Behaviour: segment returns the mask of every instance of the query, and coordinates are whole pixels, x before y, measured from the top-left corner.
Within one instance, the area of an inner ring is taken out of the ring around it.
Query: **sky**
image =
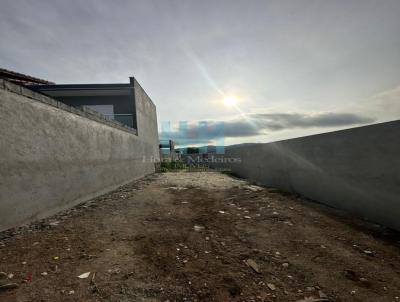
[[[181,144],[231,144],[251,142],[268,142],[399,119],[400,113],[400,0],[280,0],[276,1],[260,0],[154,0],[114,0],[1,0],[0,19],[0,67],[24,73],[59,83],[125,83],[131,75],[138,80],[157,106],[158,122],[162,138],[173,138]],[[223,100],[234,99],[236,104],[225,105]]]

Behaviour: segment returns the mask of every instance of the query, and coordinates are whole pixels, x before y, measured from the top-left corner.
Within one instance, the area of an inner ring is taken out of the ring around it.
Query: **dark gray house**
[[[102,114],[108,118],[119,122],[132,128],[137,129],[137,121],[134,88],[138,84],[132,76],[129,83],[113,84],[51,84],[25,85],[30,89],[39,92],[70,106],[79,108],[83,106],[87,107]]]

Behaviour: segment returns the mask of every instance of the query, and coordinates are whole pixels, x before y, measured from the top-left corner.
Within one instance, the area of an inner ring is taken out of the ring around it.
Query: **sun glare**
[[[227,96],[225,97],[224,97],[223,101],[224,105],[229,106],[227,107],[232,107],[236,105],[237,105],[238,101],[237,98],[236,98],[232,96]]]

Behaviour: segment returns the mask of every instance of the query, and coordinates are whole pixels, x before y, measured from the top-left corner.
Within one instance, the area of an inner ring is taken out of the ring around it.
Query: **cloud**
[[[373,111],[381,117],[381,120],[385,120],[398,119],[400,115],[400,85],[392,89],[382,92],[371,97],[369,101],[369,107],[368,105],[369,110]]]
[[[375,119],[351,113],[324,113],[309,115],[311,114],[287,113],[277,113],[273,114],[254,114],[250,116],[255,122],[259,126],[264,129],[276,130],[298,128],[323,127],[335,127],[351,125],[373,123]]]
[[[347,106],[341,108],[344,111],[351,112],[359,114],[363,116],[373,116],[377,117],[376,122],[386,122],[396,120],[398,120],[400,116],[400,85],[398,84],[391,88],[386,90],[381,91],[370,96],[359,99],[357,102],[349,102]]]
[[[215,121],[203,121],[195,123],[183,123],[176,129],[170,131],[164,129],[160,134],[160,139],[170,139],[178,141],[180,144],[203,143],[208,143],[213,140],[224,138],[250,137],[265,134],[269,131],[277,131],[285,129],[295,129],[336,127],[358,125],[366,124],[374,122],[374,118],[364,116],[350,113],[326,113],[312,114],[290,113],[269,113],[267,114],[250,114],[239,119],[225,121],[221,122]]]

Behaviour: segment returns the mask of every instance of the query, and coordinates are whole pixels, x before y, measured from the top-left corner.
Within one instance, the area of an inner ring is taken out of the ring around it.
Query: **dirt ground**
[[[257,187],[223,174],[211,172],[185,172],[156,174],[123,187],[109,194],[48,219],[17,230],[0,233],[0,279],[0,284],[15,284],[18,288],[0,289],[0,301],[148,301],[335,301],[400,301],[400,238],[398,234],[376,225],[353,219],[340,212],[273,189]],[[90,272],[87,278],[77,277]]]

